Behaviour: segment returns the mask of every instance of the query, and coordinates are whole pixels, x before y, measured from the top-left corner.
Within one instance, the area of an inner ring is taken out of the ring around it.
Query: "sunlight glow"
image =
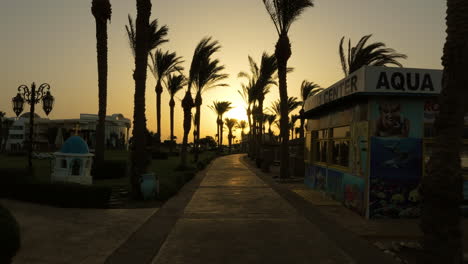
[[[234,118],[238,120],[239,121],[243,120],[247,121],[248,118],[246,114],[246,110],[242,107],[241,106],[237,106],[226,113],[225,116],[226,117],[230,118]]]

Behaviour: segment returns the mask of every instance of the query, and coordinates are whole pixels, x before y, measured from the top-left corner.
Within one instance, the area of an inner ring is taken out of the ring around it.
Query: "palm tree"
[[[302,103],[300,100],[299,102],[297,97],[289,97],[287,103],[288,108],[287,109],[287,113],[288,115],[293,111],[297,109],[298,107],[302,105]],[[271,113],[276,115],[277,117],[281,117],[281,104],[280,100],[275,100],[277,101],[272,102],[271,106],[268,109]]]
[[[378,66],[384,66],[391,64],[402,67],[401,63],[396,60],[399,59],[406,59],[407,57],[405,54],[396,53],[394,49],[389,48],[385,48],[386,45],[384,43],[380,42],[373,43],[365,47],[367,41],[373,34],[363,36],[357,44],[353,47],[351,47],[351,39],[349,39],[348,44],[348,54],[346,58],[343,46],[344,36],[341,39],[339,47],[339,52],[343,71],[346,77],[363,66],[369,65]]]
[[[304,137],[304,125],[305,121],[304,114],[304,104],[306,100],[309,96],[312,96],[317,93],[325,89],[321,88],[318,84],[304,80],[301,85],[301,95],[303,103],[300,112],[300,119],[301,125],[300,123],[299,137],[302,138]]]
[[[190,90],[191,86],[190,82],[188,82],[188,87],[184,97],[182,101],[182,106],[184,113],[183,126],[184,130],[183,137],[181,152],[181,161],[180,168],[183,169],[187,168],[187,160],[188,152],[187,154],[188,140],[188,135],[191,129],[192,117],[191,109],[195,106],[192,97]]]
[[[244,72],[240,72],[237,76],[247,78],[251,87],[254,100],[258,101],[257,116],[258,130],[256,144],[256,158],[260,160],[260,154],[262,142],[263,134],[262,136],[263,110],[263,105],[265,98],[266,94],[269,93],[270,87],[277,84],[275,80],[276,78],[277,65],[275,55],[270,55],[265,52],[262,55],[260,67],[256,64],[252,57],[248,56],[250,67],[250,74]]]
[[[165,38],[168,33],[168,27],[165,25],[159,28],[158,27],[158,20],[154,19],[149,25],[148,34],[148,51],[151,51],[156,48],[160,45],[169,41]],[[133,55],[135,58],[136,52],[135,54],[136,46],[136,32],[133,20],[129,13],[128,17],[129,25],[125,26],[129,43]]]
[[[228,136],[229,152],[231,153],[232,140],[234,137],[232,132],[234,127],[237,125],[237,119],[231,118],[226,118],[225,120],[225,124],[228,129]]]
[[[173,146],[175,142],[174,139],[175,139],[174,134],[174,113],[175,103],[174,98],[177,92],[181,90],[187,83],[185,76],[181,74],[177,75],[173,74],[169,74],[167,78],[166,83],[166,87],[170,96],[169,106],[170,108],[170,142],[171,140],[170,149],[170,153],[174,152],[173,151]]]
[[[423,240],[425,255],[424,263],[455,263],[459,264],[463,263],[463,251],[462,242],[463,234],[460,224],[460,206],[463,200],[463,180],[460,159],[464,126],[464,117],[467,111],[467,107],[465,101],[468,96],[468,90],[466,86],[468,79],[466,72],[468,65],[468,40],[466,32],[468,25],[468,1],[462,0],[447,0],[447,14],[446,18],[447,34],[445,45],[443,51],[442,63],[444,67],[442,82],[442,92],[439,98],[440,111],[434,125],[436,133],[432,155],[426,168],[427,174],[422,178],[421,192],[423,196],[422,213],[420,220],[420,227],[424,234]]]
[[[200,128],[202,97],[202,93],[206,90],[221,86],[227,86],[227,84],[221,83],[218,82],[228,77],[228,75],[220,72],[226,68],[220,64],[219,59],[212,59],[211,56],[221,48],[218,41],[212,40],[210,36],[201,40],[198,47],[204,51],[202,55],[198,57],[198,61],[194,63],[198,63],[197,71],[193,72],[193,78],[190,79],[190,83],[192,83],[196,89],[195,104],[196,111],[195,116],[194,143],[195,149],[195,161],[198,161],[199,147],[198,141],[200,136]]]
[[[141,198],[140,185],[140,177],[145,172],[150,161],[145,150],[146,144],[146,134],[145,99],[148,54],[150,50],[149,47],[149,34],[144,34],[148,32],[149,19],[151,14],[151,9],[152,5],[150,0],[136,0],[137,10],[136,28],[135,45],[135,70],[133,75],[135,82],[134,109],[133,122],[133,145],[131,153],[131,173],[132,193],[137,198]]]
[[[4,124],[4,118],[6,114],[5,112],[1,111],[0,112],[0,153],[2,149],[1,146],[3,145],[4,135],[3,122]],[[5,141],[7,140],[5,137]]]
[[[212,105],[208,107],[213,110],[217,115],[217,125],[218,143],[218,147],[220,152],[222,148],[223,130],[223,115],[228,111],[234,107],[231,106],[231,102],[226,101],[222,101],[218,102],[219,101],[214,101]]]
[[[156,111],[157,127],[156,132],[160,141],[161,137],[161,95],[163,91],[163,85],[162,87],[163,79],[172,73],[177,71],[179,72],[183,70],[183,67],[179,65],[183,62],[181,57],[177,57],[175,52],[169,53],[169,51],[164,52],[160,49],[157,49],[154,54],[150,53],[151,63],[149,66],[150,70],[154,77],[156,81],[156,85],[155,89],[156,95]]]
[[[270,112],[274,114],[278,117],[280,117],[280,140],[283,140],[284,138],[282,134],[281,125],[281,112],[282,114],[281,107],[281,102],[282,101],[278,100],[273,102],[269,109]],[[287,103],[287,115],[288,115],[293,111],[297,109],[298,107],[302,105],[302,102],[298,101],[296,97],[289,97]],[[288,138],[289,136],[290,122],[289,124],[288,122]]]
[[[225,68],[222,66],[218,66],[219,61],[217,60],[211,61],[210,57],[215,52],[219,50],[219,46],[217,41],[211,41],[211,37],[207,37],[202,39],[198,44],[194,52],[189,72],[188,83],[188,89],[182,102],[182,106],[184,110],[184,136],[181,153],[181,167],[184,168],[187,166],[187,154],[188,134],[191,128],[191,123],[192,117],[191,110],[195,105],[191,93],[192,85],[196,87],[200,92],[199,102],[201,107],[201,92],[204,88],[206,89],[217,86],[224,86],[217,84],[218,81],[227,77],[227,75],[219,74],[220,69],[221,70]],[[194,135],[195,136],[198,128],[195,128]],[[197,124],[197,119],[195,118],[194,123]],[[194,144],[196,140],[194,136]]]
[[[299,115],[292,115],[290,119],[290,122],[289,127],[291,131],[291,139],[292,139],[296,138],[294,137],[295,133],[294,132],[295,128],[295,124],[300,117]]]
[[[262,0],[272,20],[279,37],[275,47],[275,55],[278,66],[279,88],[281,107],[281,117],[280,121],[281,125],[281,135],[282,139],[281,144],[281,157],[280,178],[284,178],[288,177],[289,158],[288,145],[288,108],[287,79],[287,63],[291,55],[291,47],[288,35],[289,30],[292,24],[306,8],[313,6],[312,0]]]
[[[273,135],[273,133],[271,127],[272,125],[275,121],[277,116],[275,115],[277,114],[270,114],[268,115],[267,116],[267,121],[269,126],[268,131],[269,131],[270,139]]]
[[[244,131],[247,127],[247,122],[244,120],[242,120],[238,122],[238,128],[242,129],[241,130],[241,137],[243,137],[245,133],[244,132]]]
[[[247,106],[245,109],[246,109],[246,113],[248,118],[249,130],[248,140],[249,142],[249,148],[248,155],[251,159],[253,157],[254,143],[253,139],[255,134],[255,128],[253,124],[252,109],[253,104],[254,106],[255,100],[253,93],[254,91],[253,86],[253,81],[251,80],[250,79],[247,85],[243,84],[241,84],[242,90],[238,90],[238,92],[241,96]]]
[[[98,123],[96,129],[95,165],[97,167],[101,167],[104,159],[105,135],[105,122],[107,103],[107,76],[108,72],[107,61],[107,54],[108,50],[107,43],[107,20],[110,21],[112,12],[109,0],[93,0],[91,10],[96,22],[97,59],[98,71]]]

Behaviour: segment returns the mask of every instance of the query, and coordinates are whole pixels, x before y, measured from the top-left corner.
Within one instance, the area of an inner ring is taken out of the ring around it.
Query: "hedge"
[[[21,183],[17,184],[4,184],[0,185],[0,198],[6,198],[29,202],[44,204],[60,207],[73,208],[108,208],[110,196],[112,191],[110,187],[104,186],[92,186],[69,183],[38,183],[36,184]]]
[[[32,176],[27,168],[0,168],[1,184],[9,184],[26,183],[32,181],[34,177]]]
[[[14,217],[7,209],[0,205],[0,263],[10,263],[18,251],[20,247],[21,242],[19,225]]]
[[[94,179],[111,179],[122,178],[126,176],[127,170],[127,161],[123,160],[105,160],[103,163],[102,167],[99,168],[94,166],[95,163],[93,163],[93,169],[91,174],[92,174]]]

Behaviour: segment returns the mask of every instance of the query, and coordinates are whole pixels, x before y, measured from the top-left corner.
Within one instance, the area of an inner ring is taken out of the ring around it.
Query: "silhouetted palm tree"
[[[299,115],[292,115],[290,119],[290,122],[289,127],[291,131],[291,139],[294,139],[295,124],[300,117]]]
[[[306,80],[304,80],[301,85],[301,95],[303,103],[300,111],[300,115],[301,119],[300,120],[301,124],[300,125],[299,136],[300,138],[304,137],[304,125],[305,121],[304,114],[304,104],[306,100],[309,96],[312,96],[317,93],[325,89],[314,83],[315,82],[310,82]]]
[[[2,150],[2,148],[1,148],[3,144],[4,136],[4,130],[3,126],[4,120],[6,113],[2,111],[0,111],[0,153]],[[6,137],[5,140],[7,140]]]
[[[281,135],[282,139],[281,148],[281,157],[280,178],[284,178],[289,177],[288,172],[289,161],[288,140],[288,116],[287,112],[288,108],[287,102],[288,98],[287,89],[287,63],[291,55],[291,47],[288,35],[289,30],[292,24],[306,8],[313,6],[312,0],[262,0],[272,20],[277,31],[279,38],[275,47],[275,55],[278,66],[279,88],[281,107],[282,113],[280,123],[281,121]]]
[[[181,74],[177,75],[173,74],[169,74],[167,78],[166,83],[166,87],[170,96],[169,106],[170,108],[170,141],[171,139],[170,148],[170,152],[171,154],[173,150],[173,146],[175,142],[174,133],[174,112],[175,104],[174,97],[177,92],[183,89],[183,88],[187,83],[185,76]]]
[[[355,47],[351,47],[351,39],[349,39],[348,44],[348,54],[346,58],[343,46],[344,37],[342,37],[339,47],[339,52],[343,71],[346,77],[363,66],[369,65],[378,66],[384,66],[391,64],[402,67],[401,63],[396,60],[399,59],[406,59],[407,55],[396,53],[394,49],[389,48],[385,48],[385,44],[381,42],[373,43],[365,46],[367,41],[373,35],[369,34],[362,37]]]
[[[288,115],[293,111],[297,109],[302,103],[300,100],[299,102],[297,97],[289,97],[287,103],[288,107],[287,109],[287,113]],[[280,100],[275,100],[277,101],[272,102],[271,106],[267,109],[272,113],[274,114],[278,117],[281,117],[281,105]]]
[[[198,161],[199,147],[198,141],[200,136],[200,128],[202,97],[202,93],[206,90],[221,86],[228,86],[226,84],[218,82],[228,77],[228,75],[221,73],[225,68],[224,66],[220,65],[220,61],[217,59],[212,59],[211,56],[220,49],[219,41],[212,40],[210,36],[201,40],[199,44],[200,49],[203,50],[202,56],[198,56],[196,72],[191,72],[191,79],[189,80],[194,86],[196,90],[195,103],[196,112],[195,117],[194,144],[195,155],[194,157],[195,161]]]
[[[459,264],[463,263],[463,252],[460,207],[463,200],[463,179],[460,158],[460,151],[463,145],[464,117],[467,112],[466,98],[468,98],[468,91],[467,87],[468,79],[466,72],[468,68],[468,1],[462,0],[447,0],[447,14],[446,18],[447,34],[445,45],[443,51],[442,63],[444,67],[442,82],[442,92],[439,98],[440,112],[435,121],[435,130],[436,134],[433,146],[433,151],[426,169],[427,174],[422,178],[421,194],[423,195],[422,211],[420,226],[424,234],[423,241],[425,257],[421,262],[430,264],[441,263]]]
[[[288,115],[293,111],[297,109],[297,108],[303,103],[299,101],[298,102],[297,97],[289,97],[287,103],[288,108],[287,109],[287,113]],[[281,104],[280,100],[278,100],[273,102],[268,110],[275,115],[281,119]],[[284,140],[281,134],[282,132],[280,128],[280,140]],[[290,129],[290,123],[288,123],[288,133]],[[281,126],[281,121],[280,124]]]
[[[164,52],[160,49],[157,49],[154,54],[150,53],[151,63],[149,67],[156,81],[156,85],[155,89],[156,95],[156,111],[157,127],[156,132],[160,141],[161,137],[161,95],[163,91],[163,85],[162,87],[163,79],[172,73],[177,71],[179,72],[183,70],[183,68],[180,64],[183,62],[181,57],[177,57],[175,52],[169,53],[169,51]]]
[[[140,183],[140,178],[143,173],[145,173],[150,160],[146,152],[146,134],[145,99],[148,54],[150,50],[149,47],[149,34],[144,34],[148,32],[149,19],[151,14],[151,9],[152,5],[150,0],[136,0],[137,10],[136,28],[135,41],[135,70],[133,75],[135,82],[134,109],[133,124],[133,144],[131,154],[131,171],[132,193],[137,198],[141,198]]]
[[[259,127],[256,139],[256,158],[259,159],[260,158],[260,154],[262,142],[262,126],[264,118],[263,117],[263,105],[265,98],[266,94],[270,92],[270,87],[277,84],[275,80],[277,76],[275,76],[277,69],[276,59],[274,55],[270,55],[264,52],[261,59],[260,68],[256,63],[250,56],[248,57],[250,66],[251,73],[241,72],[237,75],[240,77],[246,77],[250,84],[252,84],[252,91],[253,97],[258,103],[256,119],[257,124],[253,126]]]
[[[244,120],[240,120],[238,123],[238,128],[242,129],[241,130],[241,140],[242,140],[245,134],[244,131],[247,127],[247,122]]]
[[[219,61],[217,60],[211,61],[210,56],[220,48],[216,41],[212,41],[210,36],[207,38],[203,38],[198,44],[194,52],[189,72],[188,88],[185,96],[182,102],[182,106],[184,110],[184,136],[181,153],[181,167],[186,167],[187,163],[187,152],[188,134],[191,128],[191,110],[195,105],[191,93],[192,85],[196,87],[197,91],[200,90],[200,95],[199,102],[201,107],[201,93],[203,89],[207,89],[211,87],[219,86],[218,81],[227,77],[227,75],[219,74],[220,69],[221,70],[225,68],[218,65]],[[196,131],[194,131],[194,142],[196,139]],[[196,117],[193,123],[197,123]]]
[[[159,28],[158,27],[158,20],[154,19],[149,25],[148,34],[149,35],[148,40],[148,46],[149,52],[156,48],[160,45],[169,41],[165,38],[168,33],[168,27],[165,25]],[[129,13],[128,18],[129,24],[125,26],[128,38],[129,44],[133,55],[135,58],[136,42],[136,32],[133,20]]]
[[[269,130],[270,139],[271,141],[271,137],[273,136],[273,133],[271,127],[272,125],[275,121],[277,116],[275,115],[277,114],[270,114],[268,115],[267,116],[267,120],[269,127],[268,132]]]
[[[95,163],[96,168],[102,166],[104,158],[105,136],[105,122],[107,103],[107,76],[108,72],[107,57],[108,50],[107,43],[107,20],[110,21],[112,12],[109,0],[93,0],[91,10],[96,22],[97,59],[98,69],[98,123],[96,129]]]
[[[232,140],[234,137],[232,131],[233,133],[233,129],[237,124],[237,119],[231,118],[225,118],[225,124],[228,129],[228,139],[229,149],[229,153],[231,153],[232,141]]]
[[[214,101],[212,105],[208,107],[213,110],[217,115],[217,125],[218,143],[218,147],[220,152],[222,149],[223,129],[223,115],[228,111],[234,107],[231,106],[231,102],[227,101],[223,101],[217,102],[219,101]]]
[[[255,136],[255,127],[252,114],[252,108],[255,103],[254,91],[253,87],[254,83],[252,79],[250,79],[247,84],[241,84],[242,90],[238,90],[238,92],[241,96],[247,106],[246,109],[246,113],[248,118],[249,128],[249,134],[248,139],[249,143],[248,150],[248,156],[252,158],[255,150],[254,145],[255,141],[253,140]]]
[[[182,101],[182,106],[184,114],[183,125],[183,129],[184,129],[182,145],[181,152],[181,161],[180,168],[184,169],[187,168],[187,158],[188,154],[187,150],[188,144],[188,135],[191,129],[192,117],[191,109],[195,106],[192,97],[190,90],[191,86],[190,82],[189,81],[187,90],[184,97]]]

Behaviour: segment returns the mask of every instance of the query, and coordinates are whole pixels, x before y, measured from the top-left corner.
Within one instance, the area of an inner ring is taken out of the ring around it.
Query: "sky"
[[[0,5],[0,95],[0,111],[5,111],[8,116],[14,116],[10,99],[15,96],[19,85],[49,83],[56,101],[49,118],[79,118],[80,113],[98,113],[97,59],[96,54],[95,20],[91,13],[91,0],[1,0]],[[303,80],[312,81],[326,88],[343,78],[338,49],[340,39],[345,36],[355,43],[364,35],[372,34],[371,42],[383,42],[398,52],[408,55],[408,59],[401,61],[404,67],[441,69],[442,48],[445,41],[445,0],[315,0],[313,8],[307,9],[291,27],[289,35],[292,47],[292,55],[287,65],[295,70],[287,76],[288,95],[300,97],[300,85]],[[245,104],[237,92],[244,80],[237,77],[239,71],[249,71],[247,55],[251,55],[258,63],[263,52],[273,53],[278,36],[261,0],[164,0],[152,0],[152,19],[157,18],[160,24],[169,26],[169,42],[162,45],[160,49],[174,51],[184,59],[183,67],[188,71],[195,46],[204,36],[211,36],[221,44],[221,50],[214,55],[226,68],[229,77],[225,82],[230,86],[211,89],[204,93],[201,117],[201,137],[216,135],[216,116],[208,106],[215,100],[231,101],[235,107],[224,116],[246,120]],[[134,83],[132,76],[134,65],[125,30],[128,13],[136,18],[136,0],[110,0],[112,7],[112,17],[108,29],[108,97],[107,114],[120,113],[133,120]],[[155,108],[155,79],[148,73],[146,97],[146,113],[148,130],[156,131]],[[162,139],[169,139],[169,97],[166,89],[162,95]],[[183,117],[179,99],[183,98],[183,91],[176,94],[175,125],[175,134],[180,142],[183,132],[182,125]],[[265,107],[279,98],[278,88],[274,87],[266,97]],[[45,117],[41,107],[37,107],[36,113]]]

